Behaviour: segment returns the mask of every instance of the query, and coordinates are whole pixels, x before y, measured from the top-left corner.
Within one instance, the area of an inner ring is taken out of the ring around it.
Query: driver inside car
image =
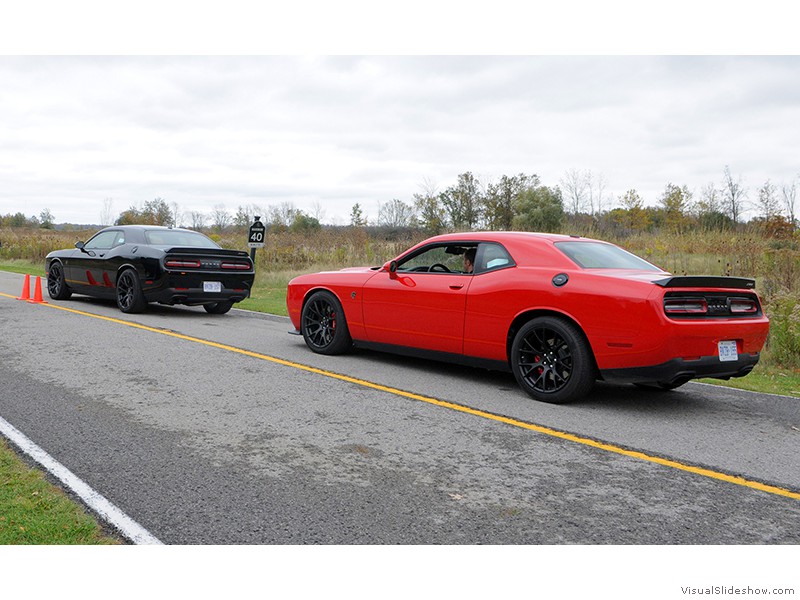
[[[465,251],[463,259],[464,265],[463,273],[472,273],[474,268],[474,262],[476,254],[476,248],[470,248]]]

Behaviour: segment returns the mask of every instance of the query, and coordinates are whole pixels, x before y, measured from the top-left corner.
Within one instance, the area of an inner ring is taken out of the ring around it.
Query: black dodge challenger
[[[55,300],[66,300],[74,293],[116,300],[119,309],[126,314],[142,312],[150,301],[166,304],[202,305],[208,313],[221,314],[228,312],[234,303],[241,301],[249,296],[254,277],[254,266],[247,252],[222,248],[207,236],[192,230],[158,226],[128,225],[104,228],[86,242],[77,242],[74,249],[53,251],[46,256],[47,283],[49,296]]]

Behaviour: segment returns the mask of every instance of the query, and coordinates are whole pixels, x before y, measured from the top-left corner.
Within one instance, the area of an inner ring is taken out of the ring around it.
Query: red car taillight
[[[708,306],[706,300],[702,298],[677,298],[673,299],[664,299],[664,309],[667,314],[705,314],[708,310]]]
[[[221,269],[238,270],[250,270],[250,265],[246,263],[230,262],[221,262]]]
[[[732,314],[754,314],[758,313],[758,306],[756,302],[752,300],[744,298],[733,298],[730,303],[730,310]]]
[[[200,268],[201,264],[199,260],[169,259],[164,263],[167,268],[180,269],[185,269]]]

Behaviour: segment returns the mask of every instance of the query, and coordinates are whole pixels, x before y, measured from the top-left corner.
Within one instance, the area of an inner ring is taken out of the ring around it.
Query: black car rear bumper
[[[252,274],[248,280],[246,276],[227,274],[221,276],[217,274],[209,274],[201,278],[183,276],[168,278],[159,286],[144,290],[145,297],[148,302],[156,302],[171,305],[177,304],[192,305],[211,304],[219,302],[239,302],[249,297],[252,283]],[[213,281],[221,283],[221,292],[208,292],[203,290],[203,281]]]
[[[247,298],[249,296],[240,293],[232,294],[194,294],[183,292],[163,292],[155,295],[146,295],[147,301],[170,305],[180,304],[185,305],[195,305],[212,304],[220,302],[230,302],[237,303]]]

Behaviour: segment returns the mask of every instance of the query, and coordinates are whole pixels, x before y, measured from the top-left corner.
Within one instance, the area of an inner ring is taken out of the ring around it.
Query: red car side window
[[[512,266],[515,264],[512,258],[505,248],[498,244],[491,243],[489,244],[482,244],[480,256],[476,270],[477,273],[500,269],[505,267]]]

